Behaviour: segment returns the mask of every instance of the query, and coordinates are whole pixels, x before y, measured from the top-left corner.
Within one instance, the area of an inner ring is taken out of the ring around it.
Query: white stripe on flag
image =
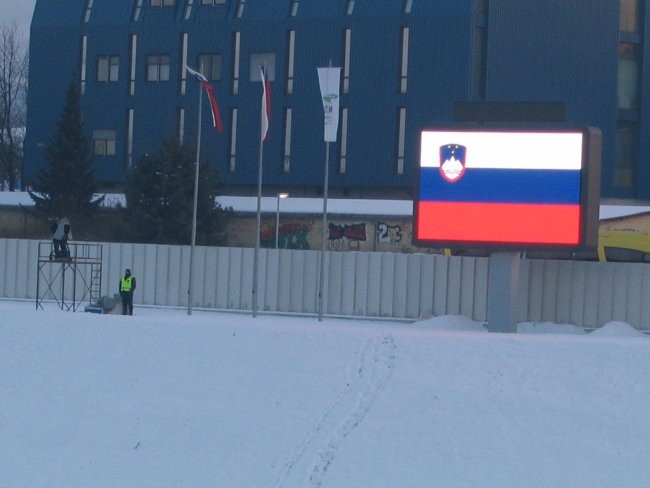
[[[269,121],[270,107],[270,87],[266,77],[264,66],[260,66],[261,78],[263,90],[261,108],[261,140],[263,141],[268,138]]]
[[[201,73],[193,69],[186,65],[185,64],[185,69],[192,75],[196,77],[197,79],[201,81],[206,82],[208,81],[206,77]]]

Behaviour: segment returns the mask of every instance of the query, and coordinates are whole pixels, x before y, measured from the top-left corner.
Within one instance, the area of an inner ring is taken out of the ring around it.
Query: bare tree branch
[[[13,191],[22,168],[22,145],[25,131],[28,60],[27,47],[23,36],[14,22],[13,24],[0,26],[0,183]]]

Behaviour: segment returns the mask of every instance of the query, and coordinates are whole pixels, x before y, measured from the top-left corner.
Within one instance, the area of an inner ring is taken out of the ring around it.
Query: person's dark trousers
[[[121,295],[122,301],[122,305],[123,315],[133,315],[133,292],[123,292]]]
[[[70,258],[70,251],[66,240],[61,240],[53,239],[54,256],[58,258]]]

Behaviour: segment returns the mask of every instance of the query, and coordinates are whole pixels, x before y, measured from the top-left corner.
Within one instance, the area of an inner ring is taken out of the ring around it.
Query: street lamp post
[[[276,223],[276,228],[275,245],[275,249],[278,249],[279,245],[279,229],[280,207],[280,200],[288,197],[290,195],[287,193],[282,192],[277,194],[277,200]]]

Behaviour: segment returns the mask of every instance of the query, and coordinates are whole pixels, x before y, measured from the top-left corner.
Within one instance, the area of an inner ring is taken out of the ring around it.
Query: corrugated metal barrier
[[[463,315],[477,321],[487,321],[487,291],[489,259],[474,257],[448,257],[439,255],[352,252],[327,252],[325,297],[325,315],[416,319],[433,315]],[[610,263],[524,259],[521,266],[520,287],[520,321],[568,323],[591,328],[616,320],[627,322],[639,329],[650,329],[650,308],[646,299],[650,291],[650,264]],[[125,268],[131,268],[138,281],[134,299],[136,304],[187,307],[190,246],[180,246],[113,243],[103,243],[101,294],[112,296],[118,292],[118,284]],[[318,276],[320,251],[309,251],[261,249],[260,257],[259,311],[312,314],[318,313]],[[251,310],[254,249],[206,247],[196,246],[193,279],[193,307],[244,311]],[[38,276],[38,240],[0,239],[0,297],[36,300]],[[61,263],[53,262],[41,270],[54,295],[61,291],[56,274]],[[90,271],[79,265],[82,284],[90,279]]]

